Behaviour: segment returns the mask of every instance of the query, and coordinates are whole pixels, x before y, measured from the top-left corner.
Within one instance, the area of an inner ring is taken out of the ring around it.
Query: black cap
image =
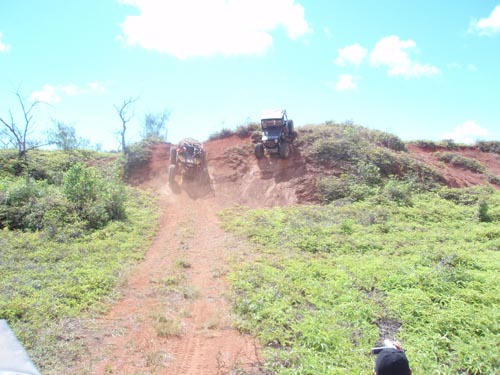
[[[378,355],[376,359],[375,368],[377,375],[410,375],[411,373],[408,360],[404,352],[393,348],[384,348]]]

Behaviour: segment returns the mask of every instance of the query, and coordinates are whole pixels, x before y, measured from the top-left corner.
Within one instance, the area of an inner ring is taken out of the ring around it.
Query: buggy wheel
[[[169,184],[172,185],[175,181],[176,169],[176,165],[174,164],[169,166],[168,177]]]
[[[202,168],[206,168],[207,164],[207,152],[204,150],[202,153],[202,164],[201,162]]]
[[[255,147],[255,156],[258,158],[256,159],[261,159],[264,155],[264,147],[262,143],[258,143]]]
[[[170,163],[171,165],[175,165],[176,163],[176,158],[177,154],[176,149],[175,147],[171,147],[170,152]]]
[[[286,157],[287,159],[290,153],[290,145],[287,141],[283,141],[280,146],[279,153],[281,158],[285,159]]]

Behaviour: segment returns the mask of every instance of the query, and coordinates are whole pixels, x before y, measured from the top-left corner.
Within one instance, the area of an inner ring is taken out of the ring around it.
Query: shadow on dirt
[[[179,184],[177,180],[170,184],[171,191],[175,194],[179,194],[183,191],[186,192],[189,197],[194,200],[201,199],[210,196],[214,195],[214,190],[213,183],[212,179],[208,173],[201,178],[185,178],[181,177]]]
[[[264,180],[274,179],[276,183],[286,182],[303,176],[307,173],[306,165],[298,148],[294,147],[289,158],[285,159],[280,158],[278,154],[269,154],[262,158],[257,160],[257,164],[260,170],[260,177]]]

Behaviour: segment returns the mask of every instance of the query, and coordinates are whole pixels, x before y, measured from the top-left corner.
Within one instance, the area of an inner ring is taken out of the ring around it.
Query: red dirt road
[[[161,216],[156,237],[144,260],[133,269],[123,290],[123,297],[103,316],[94,322],[94,328],[82,337],[89,348],[89,353],[71,374],[148,374],[195,375],[250,374],[264,374],[260,369],[260,348],[252,337],[241,334],[233,328],[231,310],[226,298],[228,290],[225,280],[230,257],[245,257],[245,249],[219,227],[217,212],[240,203],[252,207],[298,204],[313,201],[315,181],[318,171],[312,171],[300,153],[300,149],[295,149],[288,161],[270,157],[257,161],[253,155],[253,145],[236,137],[207,143],[209,172],[211,177],[210,185],[200,186],[194,182],[180,183],[172,188],[167,185],[169,145],[156,145],[150,164],[136,173],[132,178],[139,187],[150,190],[159,197]],[[412,146],[409,150],[412,156],[436,168],[444,175],[450,186],[462,187],[484,182],[484,176],[445,165],[428,151]],[[478,158],[495,174],[500,173],[500,156],[469,151],[466,156]]]
[[[239,192],[239,179],[239,168],[216,169],[225,156],[226,144],[214,142],[208,147],[210,171],[212,179],[210,186],[200,186],[193,182],[185,182],[171,188],[167,183],[167,174],[169,146],[161,145],[156,148],[149,166],[136,174],[133,179],[143,188],[152,190],[159,198],[161,216],[156,237],[144,260],[133,269],[123,290],[123,297],[102,317],[95,322],[93,331],[85,339],[90,349],[87,358],[71,373],[80,374],[187,374],[206,375],[241,373],[258,374],[261,361],[259,347],[253,338],[242,334],[232,327],[231,309],[227,301],[227,290],[225,276],[228,270],[228,257],[241,256],[237,251],[234,240],[219,227],[217,213],[223,208],[239,203],[254,205],[264,205],[266,200],[241,199]],[[272,189],[273,182],[259,187],[268,191],[254,191],[256,196],[267,196],[267,202],[287,203],[291,195],[286,188]],[[254,172],[260,176],[259,168]]]

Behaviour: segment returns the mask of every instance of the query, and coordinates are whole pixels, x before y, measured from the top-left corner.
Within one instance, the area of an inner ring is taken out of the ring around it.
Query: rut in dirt
[[[242,334],[234,328],[225,277],[229,270],[228,259],[235,256],[235,241],[219,227],[217,214],[227,203],[227,196],[219,196],[214,193],[212,185],[201,187],[188,183],[170,188],[166,183],[166,171],[168,149],[162,148],[155,153],[147,171],[147,176],[142,176],[142,188],[150,189],[159,197],[161,216],[157,233],[145,259],[132,270],[123,291],[123,297],[112,306],[107,314],[96,320],[86,340],[89,351],[85,359],[72,373],[79,374],[225,374],[236,373],[259,374],[261,365],[260,349],[253,337]]]

